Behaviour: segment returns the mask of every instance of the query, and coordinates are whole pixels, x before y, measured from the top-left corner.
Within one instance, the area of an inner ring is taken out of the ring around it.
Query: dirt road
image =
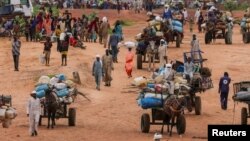
[[[101,91],[95,91],[94,79],[91,75],[91,71],[92,63],[96,54],[104,54],[104,47],[98,43],[86,43],[88,49],[84,50],[70,47],[68,58],[68,66],[64,67],[60,66],[61,62],[60,55],[56,50],[56,44],[53,45],[51,57],[51,63],[49,67],[40,64],[38,58],[43,49],[43,45],[39,43],[26,43],[22,37],[22,44],[20,66],[20,72],[14,72],[10,41],[7,39],[0,38],[0,77],[0,94],[11,94],[13,97],[13,105],[18,111],[18,117],[14,120],[10,128],[6,129],[0,128],[0,140],[7,141],[29,141],[33,140],[40,141],[151,141],[155,132],[160,132],[161,126],[152,126],[149,134],[144,134],[140,132],[140,115],[145,112],[150,112],[150,110],[143,110],[136,105],[137,92],[133,92],[133,89],[126,89],[132,80],[127,78],[124,68],[124,64],[126,49],[121,47],[118,59],[119,63],[115,64],[115,69],[113,73],[113,79],[111,88],[107,87],[101,86]],[[202,114],[199,116],[186,112],[185,116],[187,123],[186,133],[181,138],[177,135],[175,127],[171,138],[164,132],[164,139],[170,141],[189,141],[193,140],[197,141],[200,139],[193,139],[193,137],[207,137],[207,124],[233,124],[233,118],[232,85],[229,100],[229,106],[227,112],[220,109],[218,89],[218,82],[224,71],[228,71],[233,83],[243,80],[250,80],[249,73],[250,69],[248,65],[250,62],[250,50],[249,45],[243,44],[239,30],[239,26],[237,24],[234,29],[233,40],[233,45],[225,46],[224,40],[217,40],[216,43],[209,45],[204,45],[204,34],[201,33],[197,34],[200,41],[204,57],[209,60],[204,65],[211,68],[214,88],[202,94],[198,94],[202,97]],[[79,71],[83,84],[78,88],[89,95],[87,95],[91,100],[91,102],[86,101],[83,97],[78,97],[77,102],[70,106],[77,108],[77,118],[76,127],[67,127],[67,119],[60,119],[56,121],[57,125],[55,129],[49,131],[45,126],[48,121],[43,120],[43,125],[39,129],[39,133],[38,137],[30,137],[28,133],[28,119],[26,115],[26,103],[30,93],[33,89],[37,79],[42,75],[60,73],[64,73],[71,79],[73,71]],[[133,25],[124,28],[125,41],[133,40],[134,36],[141,31],[145,25],[146,15],[135,15],[131,16],[134,12],[124,12],[119,16],[113,11],[103,11],[99,12],[100,18],[106,14],[111,24],[115,22],[115,18],[123,18],[133,21]],[[192,34],[186,28],[185,35],[181,48],[175,48],[171,43],[168,52],[169,59],[183,60],[183,52],[190,50],[190,40]],[[133,77],[142,76],[148,76],[151,74],[145,70],[138,70],[134,69]],[[235,123],[240,124],[240,108],[242,104],[236,104]],[[79,16],[81,11],[74,11],[73,14]]]

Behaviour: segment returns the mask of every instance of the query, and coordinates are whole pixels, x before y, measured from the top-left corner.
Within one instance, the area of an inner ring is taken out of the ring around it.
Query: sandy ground
[[[94,79],[91,75],[91,71],[92,63],[96,54],[104,54],[104,47],[98,43],[86,43],[88,49],[84,50],[70,47],[68,58],[68,67],[61,67],[60,55],[56,50],[56,44],[53,45],[51,57],[51,65],[47,67],[39,63],[38,57],[42,53],[43,47],[42,43],[25,42],[23,37],[20,61],[20,72],[14,72],[10,41],[1,37],[0,42],[1,53],[0,51],[0,94],[11,94],[13,97],[13,105],[18,111],[18,117],[14,120],[10,128],[6,129],[0,128],[0,140],[7,141],[29,141],[33,140],[40,141],[116,141],[148,141],[153,140],[154,133],[160,131],[161,126],[151,126],[150,133],[146,134],[140,132],[140,118],[143,113],[151,111],[149,110],[143,110],[137,106],[136,99],[137,93],[132,90],[127,89],[132,79],[127,78],[124,68],[124,64],[126,49],[121,47],[118,59],[119,63],[115,64],[115,69],[113,73],[112,87],[108,88],[101,85],[101,91],[95,91]],[[212,124],[233,124],[233,108],[234,104],[231,98],[233,93],[231,84],[231,91],[229,97],[229,103],[228,110],[223,112],[220,108],[218,89],[218,82],[224,71],[228,71],[232,79],[232,83],[250,79],[248,73],[250,69],[247,64],[250,63],[250,50],[249,45],[243,44],[238,24],[234,27],[233,41],[233,45],[225,46],[224,40],[217,40],[216,43],[209,45],[204,45],[204,34],[198,34],[204,57],[209,60],[204,64],[212,69],[212,77],[215,88],[198,95],[202,97],[202,113],[199,117],[193,113],[186,112],[185,116],[187,123],[186,133],[180,138],[176,132],[176,128],[173,129],[173,136],[170,138],[165,131],[163,135],[165,141],[184,141],[199,140],[192,137],[207,137],[207,125]],[[39,129],[39,137],[30,137],[28,133],[28,119],[26,115],[26,103],[30,93],[33,89],[37,79],[42,75],[60,73],[64,73],[71,79],[73,71],[78,71],[83,84],[77,88],[86,93],[91,100],[90,102],[79,96],[76,103],[70,105],[77,108],[77,119],[75,127],[68,127],[66,119],[58,119],[56,128],[52,130],[48,130],[45,125],[48,120],[43,120],[43,125]],[[123,12],[118,16],[116,11],[103,11],[99,13],[100,17],[107,15],[111,23],[114,23],[115,19],[127,19],[135,22],[134,26],[124,27],[125,40],[133,40],[134,36],[141,31],[146,24],[145,22],[146,18],[145,13],[142,15],[136,15],[132,12]],[[184,39],[181,48],[174,48],[174,44],[170,44],[168,51],[168,56],[172,59],[182,60],[183,52],[190,50],[190,41],[192,33],[186,30]],[[235,120],[235,124],[240,124],[240,108],[245,105],[240,103],[236,105]],[[142,76],[149,76],[150,73],[145,70],[138,70],[134,69],[133,77]],[[74,16],[80,16],[83,10],[73,11]]]

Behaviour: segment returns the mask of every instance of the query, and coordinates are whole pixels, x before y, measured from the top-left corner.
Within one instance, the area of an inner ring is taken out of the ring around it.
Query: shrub
[[[230,10],[228,11],[237,10],[246,10],[249,6],[250,5],[246,2],[241,3],[239,4],[233,0],[229,0],[225,2],[224,5],[225,10]]]

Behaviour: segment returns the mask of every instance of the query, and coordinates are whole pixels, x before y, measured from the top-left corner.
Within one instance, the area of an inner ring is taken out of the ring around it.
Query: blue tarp
[[[67,88],[66,88],[64,89],[63,89],[59,91],[56,92],[58,97],[61,97],[68,96],[69,92]]]
[[[47,84],[43,84],[41,85],[40,85],[35,88],[36,92],[43,91],[41,90],[47,91],[49,88]]]
[[[162,107],[163,104],[161,99],[156,98],[152,97],[146,97],[148,98],[144,98],[140,99],[140,104],[142,105],[140,105],[143,109],[154,108]]]

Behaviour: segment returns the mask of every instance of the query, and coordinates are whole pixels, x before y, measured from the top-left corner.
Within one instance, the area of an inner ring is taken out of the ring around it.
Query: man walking
[[[114,70],[113,64],[112,57],[109,53],[109,51],[110,50],[106,49],[106,53],[107,54],[103,55],[102,59],[103,67],[104,75],[104,79],[103,77],[105,84],[105,86],[111,86],[111,83],[112,79],[111,74],[112,70]]]
[[[96,89],[100,91],[100,87],[101,79],[103,75],[103,68],[102,63],[100,59],[100,55],[96,55],[96,59],[93,64],[92,73],[92,74],[95,78],[96,85]]]
[[[104,48],[106,48],[107,44],[108,32],[110,28],[110,23],[109,25],[107,17],[103,17],[102,22],[100,26],[100,31],[101,33],[100,34],[102,38],[102,40],[104,44]]]
[[[201,59],[200,56],[200,52],[201,50],[200,49],[199,40],[197,39],[195,34],[193,34],[193,38],[191,42],[191,53],[192,59],[196,61],[200,59]]]
[[[29,118],[29,125],[30,123],[29,131],[32,137],[33,136],[37,136],[38,134],[38,125],[41,111],[41,107],[39,98],[36,97],[36,91],[32,91],[31,96],[31,97],[28,102],[27,109],[27,115]]]
[[[226,27],[228,39],[227,44],[232,44],[232,40],[233,28],[233,24],[231,16],[230,19],[229,17],[226,25]]]
[[[220,96],[221,108],[224,110],[228,109],[227,108],[227,104],[229,89],[229,85],[231,81],[231,78],[230,78],[228,73],[226,72],[224,72],[224,76],[222,77],[221,78],[219,84],[219,90]]]
[[[50,58],[51,51],[52,45],[52,43],[50,37],[48,37],[47,36],[46,41],[44,44],[44,49],[43,53],[45,54],[45,58],[46,64],[44,65],[49,66]]]
[[[20,53],[21,43],[17,38],[17,36],[14,36],[12,44],[12,52],[13,56],[14,64],[15,71],[19,71],[19,59]]]
[[[118,52],[118,48],[117,47],[119,42],[119,38],[118,35],[115,34],[115,30],[113,28],[112,33],[111,37],[110,35],[109,44],[109,50],[111,46],[112,52],[112,56],[113,62],[114,62],[118,63],[117,56]]]

